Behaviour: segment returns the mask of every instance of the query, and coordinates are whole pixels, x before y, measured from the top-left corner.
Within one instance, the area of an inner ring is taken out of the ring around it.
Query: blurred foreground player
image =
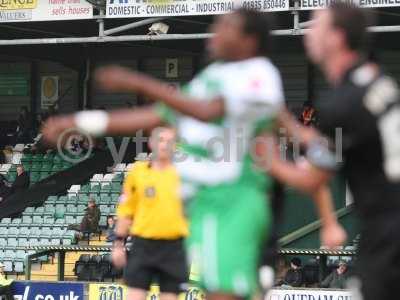
[[[280,75],[277,69],[265,55],[270,45],[270,27],[268,18],[265,14],[241,9],[231,14],[218,17],[212,27],[215,36],[207,43],[210,54],[217,62],[211,64],[192,80],[182,92],[172,91],[168,85],[142,74],[116,67],[107,68],[97,73],[97,77],[103,87],[109,90],[139,93],[167,104],[133,110],[125,110],[108,114],[104,112],[83,112],[76,115],[58,118],[47,123],[44,133],[48,140],[55,141],[60,133],[67,128],[76,127],[92,134],[130,134],[138,129],[155,127],[165,122],[174,124],[182,141],[182,155],[176,166],[184,184],[187,195],[193,200],[191,210],[191,228],[188,246],[191,257],[199,267],[201,283],[208,293],[208,299],[233,299],[251,297],[258,288],[258,269],[263,245],[270,232],[271,217],[270,204],[265,198],[265,191],[272,188],[272,180],[260,169],[255,168],[252,147],[253,138],[263,131],[271,131],[275,125],[277,115],[285,107]],[[221,140],[227,143],[221,147]]]
[[[127,300],[145,300],[151,284],[157,281],[160,287],[160,300],[176,300],[179,293],[183,292],[187,289],[188,275],[187,262],[184,249],[184,239],[188,233],[188,226],[184,217],[182,204],[179,192],[180,180],[177,172],[172,163],[172,158],[175,142],[175,131],[170,128],[155,129],[150,139],[150,148],[154,152],[150,161],[139,161],[135,163],[125,179],[122,195],[117,210],[118,219],[115,231],[116,236],[112,253],[112,260],[116,267],[125,267],[124,280],[129,287]],[[133,246],[127,259],[124,242],[130,234],[133,238]]]
[[[342,137],[342,149],[335,149],[343,152],[344,162],[340,167],[342,173],[347,180],[355,202],[356,209],[360,215],[362,228],[357,271],[360,280],[353,280],[351,287],[360,288],[364,300],[382,300],[391,299],[400,292],[398,281],[400,277],[400,241],[396,238],[400,224],[400,105],[399,90],[395,81],[383,72],[379,66],[366,60],[367,30],[369,19],[365,10],[337,2],[327,9],[314,12],[312,25],[305,38],[305,44],[310,60],[319,65],[333,88],[330,96],[317,104],[320,120],[320,131],[331,138],[332,144],[335,137],[335,130],[340,129]],[[335,156],[318,146],[317,135],[303,134],[309,146],[308,156],[313,166],[305,172],[294,172],[289,163],[276,161],[270,169],[272,175],[279,177],[291,177],[295,181],[307,182],[314,187],[328,179],[335,167]]]

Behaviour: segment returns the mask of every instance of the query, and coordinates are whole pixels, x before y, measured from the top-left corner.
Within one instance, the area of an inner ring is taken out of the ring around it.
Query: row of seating
[[[8,250],[0,250],[0,260],[3,263],[5,272],[11,272],[22,273],[24,272],[25,264],[25,260],[26,256],[34,253],[36,252],[32,250],[30,251],[16,250],[18,251]]]
[[[59,197],[55,196],[51,196],[45,201],[45,205],[59,205],[57,204],[64,205],[74,204],[78,205],[80,204],[84,205],[87,204],[87,203],[90,198],[94,198],[95,199],[97,204],[103,204],[108,205],[117,203],[118,199],[119,199],[120,193],[118,192],[119,193],[104,194],[83,194],[75,195],[61,196]]]
[[[65,161],[64,157],[60,156],[61,155],[55,153],[39,154],[35,154],[25,153],[21,159],[21,163],[32,163],[36,162],[51,163],[61,163],[65,162]],[[82,157],[82,155],[69,153],[65,153],[64,155],[65,155],[72,160],[76,160]]]
[[[114,280],[121,277],[122,273],[121,271],[114,268],[111,263],[111,258],[110,254],[94,255],[82,254],[79,259],[75,264],[74,272],[77,277],[78,281],[94,281],[101,282],[108,278]]]
[[[7,218],[1,220],[0,226],[2,230],[6,228],[23,226],[28,227],[52,227],[50,226],[59,227],[65,227],[65,224],[70,224],[64,219],[68,216],[64,216],[61,218],[57,219],[50,215],[45,216],[24,216],[20,219],[14,219],[12,222],[14,223],[7,223]],[[83,214],[78,215],[74,215],[76,221],[82,220]],[[13,222],[17,220],[19,222]]]

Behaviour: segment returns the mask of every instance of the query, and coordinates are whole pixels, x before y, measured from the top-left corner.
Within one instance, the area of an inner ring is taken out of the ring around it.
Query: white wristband
[[[100,110],[94,110],[92,111],[88,111],[80,112],[75,115],[75,123],[78,130],[81,130],[93,136],[100,136],[104,134],[108,126],[109,121],[109,117],[107,112]]]

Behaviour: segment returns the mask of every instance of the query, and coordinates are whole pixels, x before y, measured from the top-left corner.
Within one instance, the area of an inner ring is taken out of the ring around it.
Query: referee
[[[320,66],[333,89],[328,97],[316,104],[320,119],[319,130],[334,142],[336,132],[340,130],[342,137],[342,146],[335,149],[343,153],[344,163],[339,166],[341,172],[347,180],[355,202],[355,206],[361,220],[361,238],[356,273],[359,277],[349,282],[349,287],[360,291],[353,296],[358,299],[371,300],[388,300],[400,294],[400,242],[398,235],[400,224],[400,103],[399,90],[395,80],[383,72],[379,65],[366,59],[367,32],[368,16],[364,10],[351,5],[337,2],[326,9],[314,12],[312,25],[305,38],[305,44],[308,55],[313,62]],[[287,176],[291,176],[311,186],[325,182],[335,167],[335,157],[318,144],[316,140],[317,136],[303,128],[301,134],[302,138],[308,145],[308,157],[313,166],[300,176],[290,167],[290,163],[274,160],[270,172],[279,178]]]
[[[175,141],[175,131],[170,128],[158,128],[152,132],[149,145],[153,153],[151,161],[141,161],[135,163],[125,179],[122,195],[117,210],[117,218],[116,231],[117,239],[114,244],[112,255],[114,266],[121,268],[125,267],[124,279],[128,287],[128,300],[145,300],[151,284],[155,281],[160,284],[160,300],[176,300],[179,293],[185,291],[188,278],[188,271],[184,248],[184,239],[188,233],[188,226],[183,213],[183,206],[179,195],[180,191],[180,183],[178,174],[172,164],[172,154]],[[125,252],[124,241],[129,235],[133,237],[133,245],[128,257]]]

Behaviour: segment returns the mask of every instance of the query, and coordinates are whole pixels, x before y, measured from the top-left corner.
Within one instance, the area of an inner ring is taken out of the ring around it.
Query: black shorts
[[[129,287],[149,290],[151,283],[158,283],[160,287],[160,292],[173,293],[178,294],[186,290],[189,277],[187,262],[184,247],[184,239],[172,240],[154,240],[135,237],[133,241],[132,249],[128,255],[128,262],[124,272],[124,280]]]
[[[359,255],[357,263],[356,272],[357,276],[361,279],[361,290],[364,300],[390,300],[396,298],[400,293],[400,241],[398,237],[398,233],[400,226],[400,214],[385,218],[381,218],[372,222],[368,222],[364,228],[359,246]]]

